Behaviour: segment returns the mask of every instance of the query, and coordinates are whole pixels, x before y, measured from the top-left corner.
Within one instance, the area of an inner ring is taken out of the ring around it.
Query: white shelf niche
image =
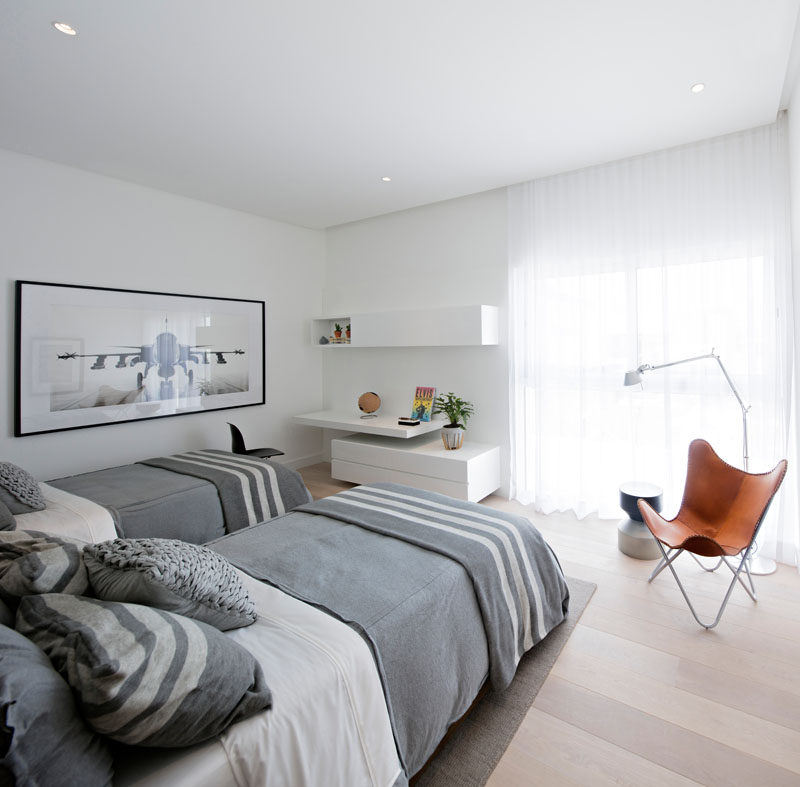
[[[323,344],[318,346],[327,349],[345,347],[392,347],[497,345],[499,341],[499,307],[487,305],[466,306],[356,314],[346,317],[320,317],[313,320],[311,328],[313,343],[318,344],[321,336],[330,337],[334,323],[340,323],[343,329],[349,323],[351,327],[351,342],[347,344]]]

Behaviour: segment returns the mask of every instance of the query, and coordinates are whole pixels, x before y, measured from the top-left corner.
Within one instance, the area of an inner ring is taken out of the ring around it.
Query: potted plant
[[[348,322],[345,329],[345,334],[347,339],[350,340],[351,336],[351,326]]]
[[[340,324],[336,323],[335,322],[334,330],[334,334],[335,338],[340,339],[342,335],[342,329]]]
[[[463,443],[463,437],[467,421],[474,413],[474,405],[451,392],[437,396],[434,402],[433,414],[444,413],[450,421],[444,425],[441,433],[443,442],[447,449],[452,450],[460,448]]]

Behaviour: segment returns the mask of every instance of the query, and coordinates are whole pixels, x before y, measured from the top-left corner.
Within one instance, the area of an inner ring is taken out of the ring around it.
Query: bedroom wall
[[[372,389],[381,395],[383,414],[409,414],[416,385],[434,385],[439,392],[452,391],[475,404],[477,413],[470,422],[466,440],[502,445],[503,479],[507,479],[508,399],[506,344],[506,191],[500,189],[331,228],[327,232],[327,268],[323,314],[329,315],[477,304],[499,305],[501,345],[483,347],[353,348],[343,351],[317,350],[323,357],[325,406],[358,413],[355,403],[359,394]]]
[[[251,447],[272,445],[286,450],[286,460],[297,466],[319,459],[322,443],[317,431],[289,425],[288,416],[322,407],[322,365],[318,352],[308,343],[308,320],[321,309],[325,249],[323,232],[292,226],[17,154],[0,150],[0,218],[1,278],[5,308],[0,325],[0,348],[3,367],[0,438],[0,459],[21,465],[41,480],[199,447],[229,448],[228,419],[239,425]],[[217,296],[266,300],[266,405],[18,438],[13,438],[14,366],[14,281],[20,279]]]

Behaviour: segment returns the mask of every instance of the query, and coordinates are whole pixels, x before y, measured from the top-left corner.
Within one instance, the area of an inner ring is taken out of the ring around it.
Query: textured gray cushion
[[[46,509],[46,504],[37,481],[25,470],[9,462],[0,462],[0,502],[4,503],[13,514],[17,514]]]
[[[0,500],[0,530],[13,530],[16,526],[16,520],[8,507]]]
[[[11,609],[6,605],[4,601],[0,598],[0,625],[7,626],[13,628],[15,616]],[[1,780],[0,784],[2,784]]]
[[[256,620],[255,607],[234,569],[226,559],[210,549],[176,540],[175,539],[118,539],[85,546],[84,557],[91,585],[97,597],[107,600],[145,604],[197,619],[223,630],[249,625]]]
[[[105,742],[95,733],[89,730],[77,712],[70,687],[54,669],[47,657],[36,645],[14,630],[1,626],[0,632],[0,766],[9,770],[18,786],[35,787],[71,787],[76,784],[96,786],[112,784],[112,759]]]
[[[109,602],[63,594],[27,595],[19,605],[16,622],[17,629],[42,648],[73,689],[87,725],[122,743],[162,747],[188,746],[219,734],[230,724],[271,706],[271,696],[259,664],[249,652],[214,628],[182,616],[140,605]]]
[[[31,594],[58,592],[77,594],[85,594],[89,587],[86,569],[82,557],[83,543],[73,539],[31,531],[16,530],[12,531],[0,531],[0,598],[13,606],[20,597]]]

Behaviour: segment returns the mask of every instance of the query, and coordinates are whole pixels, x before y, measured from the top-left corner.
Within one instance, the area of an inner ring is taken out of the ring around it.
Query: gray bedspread
[[[142,464],[196,477],[214,483],[222,506],[227,531],[231,532],[283,514],[300,504],[311,500],[311,496],[297,471],[280,464],[239,454],[216,450],[198,450],[173,455],[142,460]]]
[[[391,483],[382,483],[362,486],[298,507],[298,511],[321,514],[408,542],[451,558],[464,566],[472,580],[481,610],[489,645],[491,682],[494,690],[503,690],[511,682],[521,656],[564,619],[568,606],[569,590],[559,563],[537,529],[525,518],[429,492]]]
[[[300,507],[296,512],[222,538],[210,545],[243,570],[333,614],[359,631],[372,648],[383,686],[401,760],[408,776],[417,772],[431,755],[450,725],[466,712],[489,673],[495,687],[508,685],[520,654],[564,619],[569,593],[557,561],[534,527],[526,520],[472,504],[393,484],[364,486]]]
[[[202,543],[220,537],[226,533],[219,497],[213,484],[197,478],[139,464],[130,464],[47,481],[51,485],[92,501],[109,509],[113,516],[120,536],[132,538],[173,538],[196,543]]]

